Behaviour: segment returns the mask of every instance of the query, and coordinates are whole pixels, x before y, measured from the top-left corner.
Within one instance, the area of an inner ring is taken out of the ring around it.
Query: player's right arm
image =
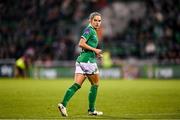
[[[81,36],[79,43],[79,47],[81,47],[81,48],[93,51],[98,55],[100,55],[102,51],[101,49],[94,48],[90,46],[86,43],[86,40],[82,37]]]

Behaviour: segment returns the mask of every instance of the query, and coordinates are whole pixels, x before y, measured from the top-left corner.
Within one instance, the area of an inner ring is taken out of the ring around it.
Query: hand
[[[96,57],[101,60],[103,56],[102,51],[101,49],[95,49]]]
[[[102,53],[97,55],[96,54],[97,58],[102,59],[103,55]]]
[[[102,54],[102,50],[100,49],[95,49],[94,51],[98,57],[100,54]]]

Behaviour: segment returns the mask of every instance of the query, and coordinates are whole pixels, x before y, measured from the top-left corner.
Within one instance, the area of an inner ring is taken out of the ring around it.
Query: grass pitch
[[[72,85],[73,81],[69,79],[47,80],[29,80],[5,79],[0,79],[0,119],[65,119],[111,119],[109,120],[116,119],[180,119],[180,80],[120,80],[101,80],[97,98],[96,105],[97,110],[102,110],[105,114],[102,116],[87,116],[88,102],[88,93],[90,88],[90,84],[86,80],[82,87],[71,100],[68,105],[68,111],[69,117],[67,118],[61,117],[57,108],[57,105],[62,99],[67,88]]]

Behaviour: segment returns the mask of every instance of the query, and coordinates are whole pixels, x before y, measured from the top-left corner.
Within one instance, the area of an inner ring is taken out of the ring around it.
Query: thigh
[[[80,84],[78,85],[82,85],[84,81],[86,78],[87,77],[83,74],[77,73],[75,73],[75,78],[74,76],[75,83]]]
[[[99,74],[93,74],[91,75],[87,75],[89,82],[90,80],[91,85],[99,85]]]

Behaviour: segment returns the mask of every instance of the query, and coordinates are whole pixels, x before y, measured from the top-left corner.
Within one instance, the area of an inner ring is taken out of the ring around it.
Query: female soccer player
[[[88,114],[91,115],[102,115],[103,113],[104,112],[96,111],[95,108],[95,104],[96,98],[99,82],[99,72],[96,61],[96,57],[100,58],[101,56],[102,58],[102,51],[101,49],[97,49],[98,41],[98,37],[96,31],[100,26],[101,24],[101,14],[97,12],[94,12],[90,14],[89,19],[89,25],[85,28],[83,33],[80,39],[79,43],[79,47],[83,48],[82,49],[82,51],[78,57],[76,61],[76,67],[75,71],[74,84],[67,90],[63,100],[62,102],[58,104],[58,107],[63,117],[64,116],[68,116],[66,108],[68,102],[78,89],[80,89],[82,85],[87,77],[91,84],[91,86],[88,99],[89,99],[89,105]]]

